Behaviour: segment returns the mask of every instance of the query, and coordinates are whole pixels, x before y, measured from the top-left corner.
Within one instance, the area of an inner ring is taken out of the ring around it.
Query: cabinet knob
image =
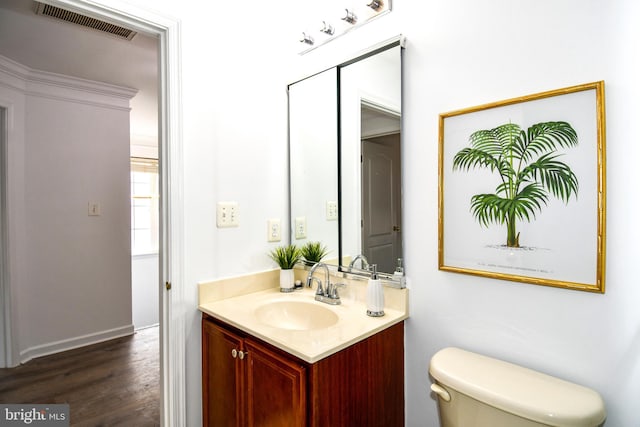
[[[235,358],[238,356],[238,351],[236,349],[232,349],[231,352],[232,357]]]
[[[239,351],[238,356],[242,361],[244,358],[248,353],[248,352]]]

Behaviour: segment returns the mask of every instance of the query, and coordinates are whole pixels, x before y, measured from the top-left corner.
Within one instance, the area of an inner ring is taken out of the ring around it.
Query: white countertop
[[[408,318],[407,293],[407,289],[385,289],[385,296],[390,292],[391,307],[385,306],[385,315],[377,318],[367,316],[365,304],[356,297],[343,297],[341,305],[334,306],[314,300],[314,290],[307,288],[289,293],[281,293],[277,287],[267,289],[212,301],[204,301],[200,298],[199,310],[227,323],[310,363],[316,362],[374,334]],[[300,330],[292,330],[277,328],[261,322],[255,314],[255,310],[262,305],[279,301],[302,301],[320,305],[334,312],[338,317],[338,321],[331,326],[322,329]],[[200,284],[202,297],[204,293],[201,288],[213,284]],[[363,295],[361,291],[348,294]]]

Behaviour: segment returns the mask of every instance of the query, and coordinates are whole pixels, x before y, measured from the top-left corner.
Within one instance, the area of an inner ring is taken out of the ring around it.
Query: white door
[[[401,219],[400,150],[400,133],[362,140],[362,244],[363,252],[370,264],[377,264],[379,272],[393,272],[402,253]]]

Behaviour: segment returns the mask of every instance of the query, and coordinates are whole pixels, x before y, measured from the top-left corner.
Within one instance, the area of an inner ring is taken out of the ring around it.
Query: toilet
[[[586,387],[575,384],[513,364],[457,348],[450,347],[440,350],[431,359],[429,369],[431,376],[435,381],[430,388],[437,395],[440,417],[441,427],[526,427],[545,426],[568,427],[595,427],[602,426],[606,417],[604,402],[598,393]]]

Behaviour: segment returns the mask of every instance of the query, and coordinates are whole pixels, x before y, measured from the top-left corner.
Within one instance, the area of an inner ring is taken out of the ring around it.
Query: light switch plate
[[[239,221],[238,202],[218,202],[217,206],[216,217],[216,224],[218,228],[239,227]]]
[[[337,220],[338,218],[338,205],[337,201],[327,201],[326,206],[326,220]]]

